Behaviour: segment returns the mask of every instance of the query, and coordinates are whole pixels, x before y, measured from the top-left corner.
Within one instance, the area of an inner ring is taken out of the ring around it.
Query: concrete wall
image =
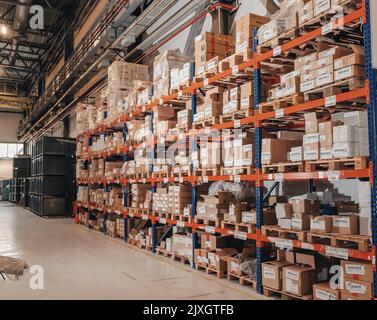
[[[4,180],[11,179],[13,174],[13,164],[12,160],[4,160],[0,159],[0,180]]]
[[[9,113],[1,113],[0,111],[0,143],[16,143],[18,142],[17,135],[19,124],[19,122],[23,119],[23,115],[21,114]]]

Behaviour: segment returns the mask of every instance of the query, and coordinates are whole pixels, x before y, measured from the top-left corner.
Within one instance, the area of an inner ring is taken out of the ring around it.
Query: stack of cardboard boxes
[[[196,217],[201,219],[208,220],[219,220],[224,218],[224,214],[228,212],[230,203],[233,196],[231,192],[220,191],[217,196],[202,195],[203,201],[198,201],[197,206],[197,215]]]
[[[131,207],[134,208],[144,208],[145,200],[146,202],[148,191],[152,190],[151,189],[151,185],[145,184],[141,184],[137,183],[139,184],[132,184],[131,189]]]
[[[153,65],[154,69],[153,76],[154,91],[153,98],[156,99],[160,99],[164,96],[168,96],[170,93],[170,87],[172,82],[171,75],[172,70],[182,69],[184,65],[191,62],[191,58],[186,56],[182,55],[179,49],[175,50],[169,50],[163,53],[156,57]],[[179,70],[178,72],[178,82],[179,80]]]
[[[168,188],[157,188],[156,193],[153,194],[153,211],[157,213],[170,213],[169,210],[169,197]]]
[[[298,24],[298,12],[300,5],[300,0],[285,0],[280,3],[280,10],[271,16],[270,22],[263,25],[258,31],[258,40],[259,44],[263,44],[277,37],[281,34],[291,31],[297,28]]]
[[[174,233],[172,239],[173,237],[173,252],[178,256],[186,258],[192,261],[193,257],[193,247],[192,236],[189,236],[185,234]]]
[[[234,40],[232,36],[224,35],[220,35],[208,32],[206,32],[196,37],[195,42],[195,75],[201,75],[206,72],[210,72],[214,73],[218,71],[218,65],[221,60],[233,54],[235,50]]]
[[[223,130],[223,151],[224,167],[244,167],[253,165],[253,160],[255,155],[253,145],[255,141],[254,136],[251,132],[242,132],[242,130],[235,130],[233,134],[232,132]]]
[[[300,141],[269,138],[262,140],[262,164],[267,165],[288,162],[288,153],[292,148],[297,147],[301,145]]]
[[[131,94],[134,89],[134,81],[149,81],[148,66],[119,61],[115,61],[108,69],[108,99],[107,103],[108,121],[115,119],[124,113],[124,101],[127,96],[130,95],[134,96],[133,104],[136,104],[136,94]]]
[[[355,78],[361,80],[365,79],[365,52],[363,47],[355,45],[349,45],[349,47],[335,46],[319,43],[318,50],[295,60],[295,72],[300,75],[300,83],[301,92],[304,93],[312,90],[316,88],[326,86],[333,83],[352,78]],[[327,90],[333,94],[338,92],[330,91],[336,89],[330,88]]]
[[[245,60],[250,59],[253,46],[253,42],[254,36],[253,37],[254,28],[258,28],[265,24],[269,22],[269,18],[250,13],[243,16],[236,21],[236,54],[242,54]]]
[[[309,230],[311,217],[319,215],[320,209],[320,202],[314,194],[307,194],[290,198],[289,203],[277,203],[275,208],[276,212],[276,216],[278,220],[278,224],[281,228],[301,231],[305,230]]]
[[[169,186],[168,190],[169,208],[169,212],[173,214],[178,215],[183,214],[185,206],[186,207],[192,203],[192,187],[189,185],[172,185],[174,186]]]
[[[226,101],[223,98],[224,89],[220,87],[217,87],[207,91],[203,102],[197,106],[197,112],[194,116],[193,120],[195,124],[196,123],[206,120],[219,117],[223,111],[223,103]]]
[[[305,161],[326,160],[336,158],[346,158],[362,156],[369,156],[368,127],[367,123],[368,119],[367,111],[354,111],[345,113],[334,113],[331,117],[331,121],[321,122],[317,119],[317,114],[314,112],[305,114],[305,129],[306,133],[303,138],[303,146],[291,148],[288,159],[292,162]]]

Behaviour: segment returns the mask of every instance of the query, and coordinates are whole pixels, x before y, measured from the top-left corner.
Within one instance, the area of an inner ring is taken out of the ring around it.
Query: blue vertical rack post
[[[155,137],[154,132],[155,134],[154,125],[154,112],[152,112],[151,115],[151,124],[150,124],[152,135],[152,145],[153,147],[151,163],[151,171],[153,174],[154,168],[154,163],[156,156],[156,148]],[[155,220],[153,220],[152,223],[152,253],[154,254],[156,253],[157,239],[157,224]],[[156,193],[157,189],[155,183],[156,182],[152,182],[152,194]]]
[[[261,232],[261,230],[263,223],[263,184],[258,177],[256,185],[256,208],[257,228],[257,232]],[[262,167],[261,163],[262,141],[262,129],[260,123],[256,123],[255,134],[255,167],[257,171],[261,172]],[[259,105],[261,101],[261,75],[260,66],[256,66],[254,63],[253,82],[254,80],[254,109],[257,110]],[[257,291],[261,293],[263,292],[262,283],[262,263],[263,247],[263,243],[257,241]],[[257,35],[257,30],[258,29],[254,28],[253,33],[253,52],[256,53],[258,44]]]
[[[197,201],[198,197],[197,192],[197,187],[195,183],[192,183],[192,221],[194,221],[196,215]],[[198,235],[195,229],[192,229],[192,268],[195,268],[195,251],[198,247]],[[192,118],[192,122],[194,122],[194,117],[197,111],[197,96],[196,92],[191,96]],[[193,162],[192,158],[192,153],[197,152],[196,137],[190,136],[189,140],[191,144],[191,162]],[[191,68],[191,80],[193,80],[195,76],[195,63],[192,63]],[[193,163],[191,165],[191,169],[193,172],[194,168]]]
[[[123,200],[124,208],[127,208],[128,206],[128,184],[126,185],[127,184],[124,185]],[[124,241],[127,242],[128,238],[128,216],[127,214],[124,218]],[[126,123],[124,123],[123,129],[123,133],[124,145],[126,145],[127,141],[127,137],[128,131]],[[125,164],[128,160],[128,152],[126,152],[123,156],[123,161]]]
[[[366,10],[366,20],[364,26],[364,41],[366,57],[366,77],[369,83],[370,96],[368,106],[368,120],[369,136],[370,158],[372,161],[372,167],[371,200],[371,206],[372,214],[371,218],[372,228],[372,241],[374,254],[376,253],[377,239],[377,172],[377,148],[376,144],[377,130],[377,95],[376,72],[373,68],[372,63],[372,43],[371,14],[370,0],[365,0]],[[377,297],[377,274],[375,270],[374,275],[374,297]]]

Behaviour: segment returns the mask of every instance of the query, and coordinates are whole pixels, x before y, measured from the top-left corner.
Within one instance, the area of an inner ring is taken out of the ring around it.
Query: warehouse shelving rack
[[[124,125],[124,143],[127,138],[127,128],[125,122],[130,120],[147,112],[152,112],[153,123],[153,108],[190,94],[192,101],[193,116],[196,111],[196,95],[198,91],[220,80],[238,73],[246,69],[253,69],[255,111],[254,115],[240,120],[217,124],[208,128],[186,132],[184,138],[190,138],[193,134],[208,133],[212,130],[241,128],[246,125],[255,125],[255,146],[256,152],[255,161],[256,171],[252,174],[233,176],[229,175],[204,177],[194,176],[175,178],[170,177],[162,178],[132,179],[122,178],[118,180],[101,178],[97,179],[78,180],[79,184],[99,183],[104,185],[119,184],[124,186],[124,208],[95,208],[104,213],[111,212],[124,215],[124,240],[128,239],[127,228],[129,218],[139,218],[152,221],[152,250],[155,254],[157,241],[156,236],[156,227],[158,223],[190,228],[193,236],[193,251],[197,246],[197,231],[230,235],[242,240],[250,239],[256,241],[258,266],[257,281],[257,290],[262,294],[261,269],[263,244],[273,242],[280,247],[299,248],[316,251],[330,256],[352,258],[369,261],[375,264],[377,237],[377,171],[377,88],[375,72],[372,66],[370,8],[370,0],[363,0],[362,7],[339,19],[290,41],[282,45],[277,49],[261,54],[254,54],[253,58],[237,66],[217,74],[203,81],[196,82],[180,91],[152,102],[145,106],[139,106],[135,111],[117,119],[107,126],[102,126],[84,134],[90,136],[106,132],[115,126]],[[369,125],[370,169],[341,170],[336,172],[322,171],[270,174],[264,174],[261,170],[261,157],[262,123],[266,120],[279,118],[299,112],[324,108],[328,106],[328,99],[322,98],[285,108],[283,114],[274,111],[261,114],[256,111],[260,102],[261,73],[260,68],[261,62],[315,39],[326,33],[340,28],[355,21],[360,21],[363,27],[366,56],[366,71],[367,79],[365,87],[339,94],[330,98],[335,104],[359,98],[366,98],[368,109]],[[308,181],[312,189],[314,180],[339,180],[341,179],[369,179],[371,183],[372,223],[372,251],[367,252],[351,249],[335,248],[317,244],[309,244],[301,241],[282,239],[272,239],[262,234],[261,229],[263,225],[263,186],[265,181]],[[151,183],[155,192],[157,183],[190,183],[192,187],[192,218],[196,216],[196,205],[198,196],[196,186],[202,183],[214,182],[217,181],[254,181],[256,185],[257,232],[253,234],[242,233],[227,229],[204,226],[193,222],[184,222],[128,212],[127,207],[128,189],[130,184],[137,183]],[[83,156],[84,160],[101,157],[108,157],[116,154],[120,151],[115,149],[111,151]],[[124,161],[128,160],[128,152],[140,144],[136,144],[130,147],[125,147],[120,150],[124,157]],[[374,283],[377,283],[377,273],[374,271]],[[377,286],[374,286],[374,296],[377,297]],[[254,39],[254,50],[258,44]],[[155,139],[151,146],[156,147]],[[86,205],[78,203],[78,207]]]

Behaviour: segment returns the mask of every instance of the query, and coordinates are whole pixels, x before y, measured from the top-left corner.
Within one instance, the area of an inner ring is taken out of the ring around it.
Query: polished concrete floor
[[[75,225],[73,220],[63,219],[43,219],[25,210],[5,202],[0,202],[0,255],[25,259],[29,266],[41,266],[43,271],[43,281],[38,282],[39,286],[43,285],[43,289],[31,289],[30,283],[36,284],[36,277],[28,271],[17,281],[8,278],[4,282],[0,276],[0,299],[146,299],[184,299],[188,300],[249,299],[265,299],[249,288],[199,272],[163,257],[154,257],[148,253],[131,247],[119,240],[106,237],[100,233],[88,230],[81,226]]]

